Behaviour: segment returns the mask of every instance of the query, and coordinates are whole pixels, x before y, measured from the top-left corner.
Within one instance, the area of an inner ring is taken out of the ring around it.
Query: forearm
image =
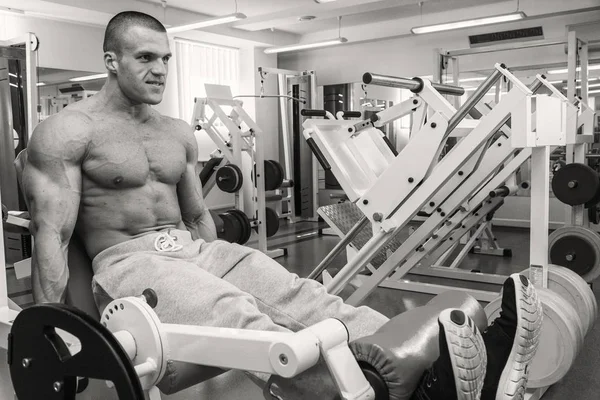
[[[199,217],[194,219],[193,221],[187,222],[184,219],[184,223],[187,229],[191,233],[193,240],[202,239],[207,242],[215,241],[217,238],[216,226],[208,209],[205,209]]]
[[[35,242],[32,257],[32,287],[34,300],[36,304],[45,303],[64,303],[66,295],[66,291],[68,279],[68,267],[67,263],[68,245],[63,242],[57,235],[45,232],[39,232],[34,236]]]

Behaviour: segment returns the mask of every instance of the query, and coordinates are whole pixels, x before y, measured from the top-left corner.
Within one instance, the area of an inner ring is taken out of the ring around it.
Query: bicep
[[[81,193],[80,173],[77,168],[62,168],[59,174],[52,170],[41,169],[28,163],[23,174],[23,184],[32,223],[32,232],[34,236],[43,229],[59,234],[61,241],[68,241],[74,228],[78,212]]]
[[[34,133],[27,150],[28,160],[23,172],[23,187],[32,219],[32,230],[34,235],[42,230],[47,230],[60,235],[61,240],[69,240],[76,222],[81,194],[82,180],[80,162],[83,155],[83,149],[79,140],[72,142],[61,140],[69,134],[64,132],[64,137],[58,139],[54,130],[46,128]]]

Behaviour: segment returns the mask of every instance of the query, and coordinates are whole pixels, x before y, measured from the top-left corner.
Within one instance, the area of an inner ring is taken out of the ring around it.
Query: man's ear
[[[111,51],[109,51],[104,53],[104,61],[106,69],[111,72],[116,72],[117,68],[117,61],[118,61],[116,53]]]

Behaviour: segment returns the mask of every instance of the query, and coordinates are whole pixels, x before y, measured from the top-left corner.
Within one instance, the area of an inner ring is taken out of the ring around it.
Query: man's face
[[[118,60],[117,80],[121,89],[126,96],[136,103],[142,103],[154,105],[162,101],[168,70],[168,62],[171,56],[167,34],[146,28],[137,26],[127,30],[122,40],[121,56]]]

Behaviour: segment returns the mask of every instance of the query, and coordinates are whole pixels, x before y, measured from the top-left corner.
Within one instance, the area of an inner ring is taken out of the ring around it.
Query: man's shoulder
[[[43,121],[36,127],[36,131],[42,131],[47,134],[56,134],[60,136],[71,135],[71,134],[80,135],[90,132],[93,125],[92,118],[84,111],[74,108],[66,108],[58,113],[50,116]]]
[[[47,118],[43,121],[35,128],[28,146],[28,153],[34,153],[37,151],[50,151],[57,155],[69,155],[74,156],[83,152],[87,146],[93,131],[93,122],[89,115],[79,110],[65,108],[62,111]]]
[[[162,115],[159,116],[162,126],[168,126],[171,133],[182,138],[186,141],[190,141],[195,138],[193,134],[193,130],[190,125],[190,124],[181,119]]]

